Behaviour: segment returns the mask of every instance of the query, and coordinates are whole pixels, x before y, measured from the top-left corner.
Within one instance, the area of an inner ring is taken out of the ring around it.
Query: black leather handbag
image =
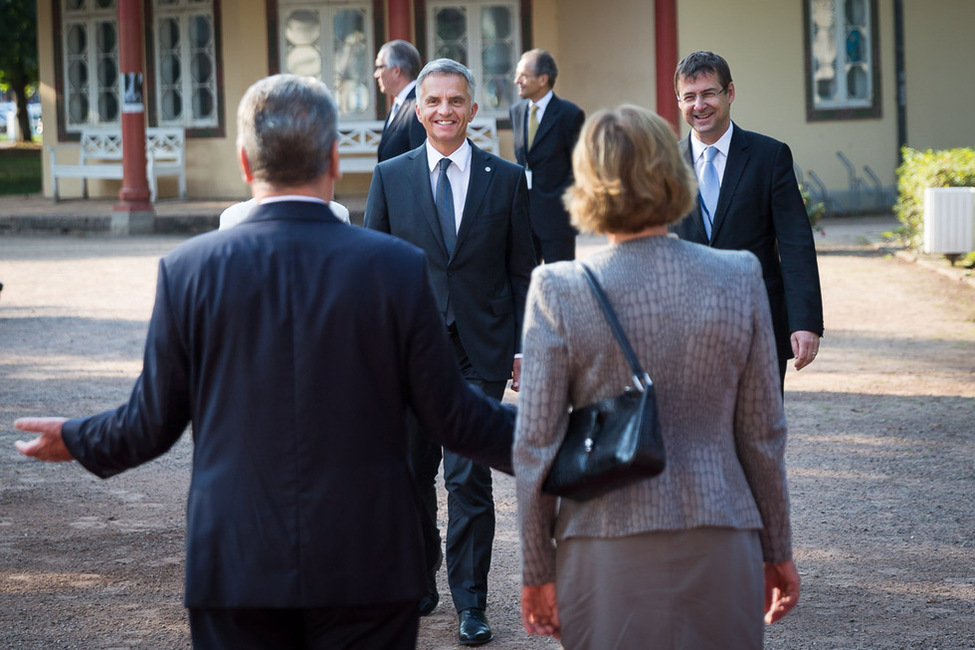
[[[633,482],[658,475],[665,468],[665,455],[653,383],[650,377],[642,368],[604,292],[590,269],[581,263],[576,263],[584,273],[612,331],[624,353],[633,373],[633,387],[627,386],[623,394],[571,411],[567,433],[542,488],[545,493],[575,500],[586,500]]]

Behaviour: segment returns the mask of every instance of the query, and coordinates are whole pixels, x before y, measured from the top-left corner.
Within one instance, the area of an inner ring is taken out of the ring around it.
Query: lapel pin
[[[485,172],[489,172],[491,171],[491,167],[487,166],[489,167],[485,167]]]

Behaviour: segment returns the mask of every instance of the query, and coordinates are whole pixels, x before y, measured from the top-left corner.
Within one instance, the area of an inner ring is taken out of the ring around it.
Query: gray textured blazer
[[[525,315],[522,378],[514,452],[525,585],[537,585],[555,580],[555,551],[551,541],[577,536],[613,537],[659,530],[678,530],[707,526],[759,530],[765,562],[779,562],[792,558],[785,462],[786,430],[768,302],[758,260],[749,252],[721,251],[666,236],[631,240],[602,249],[586,260],[603,286],[643,366],[654,379],[667,454],[667,469],[660,475],[585,502],[555,499],[540,490],[566,430],[569,406],[583,406],[620,393],[629,380],[630,370],[582,274],[570,261],[541,266],[533,271]]]

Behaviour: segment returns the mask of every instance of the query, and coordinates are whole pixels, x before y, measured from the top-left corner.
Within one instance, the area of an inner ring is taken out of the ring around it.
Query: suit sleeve
[[[791,531],[786,470],[784,457],[787,437],[786,419],[782,403],[777,365],[777,356],[768,303],[759,261],[750,254],[750,273],[744,279],[747,283],[752,311],[752,332],[749,355],[739,383],[734,420],[734,430],[736,451],[763,522],[763,529],[759,532],[764,561],[776,563],[792,559]]]
[[[771,209],[779,252],[788,319],[789,331],[807,330],[822,335],[823,331],[823,308],[815,245],[811,228],[795,175],[791,151],[785,143],[779,143],[773,166]]]
[[[373,174],[367,199],[364,216],[364,227],[386,233],[391,233],[383,179],[383,165],[377,165]]]
[[[64,441],[73,457],[91,472],[102,478],[107,478],[153,459],[164,453],[179,439],[190,420],[189,358],[171,303],[172,294],[164,260],[160,263],[155,304],[149,325],[142,372],[135,384],[127,404],[91,417],[66,421],[62,430]]]
[[[404,383],[409,391],[409,402],[424,432],[450,450],[511,474],[511,454],[515,416],[514,409],[484,395],[480,390],[462,379],[457,362],[435,303],[426,263],[421,263],[418,270],[422,276],[418,284],[421,289],[410,301],[410,321],[406,362],[407,378]]]
[[[529,196],[524,175],[519,171],[516,175],[516,184],[512,199],[510,223],[507,246],[507,271],[515,304],[515,352],[521,352],[521,336],[525,307],[532,270],[538,264],[531,233],[529,215]]]

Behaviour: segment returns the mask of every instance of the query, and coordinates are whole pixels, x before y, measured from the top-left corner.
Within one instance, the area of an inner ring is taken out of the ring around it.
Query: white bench
[[[357,121],[338,124],[338,148],[340,159],[340,170],[344,173],[372,173],[377,163],[377,151],[385,121]],[[468,127],[468,136],[478,147],[495,154],[499,154],[499,144],[496,118],[475,118]]]
[[[54,200],[59,201],[58,178],[81,178],[83,197],[88,198],[87,179],[122,180],[123,175],[121,131],[113,127],[83,128],[79,145],[63,145],[47,147],[50,154],[51,174]],[[178,176],[179,199],[186,197],[185,147],[185,130],[180,127],[146,127],[146,138],[147,178],[152,202],[156,199],[159,176]],[[57,153],[70,149],[78,150],[78,164],[58,164]]]

